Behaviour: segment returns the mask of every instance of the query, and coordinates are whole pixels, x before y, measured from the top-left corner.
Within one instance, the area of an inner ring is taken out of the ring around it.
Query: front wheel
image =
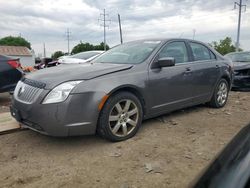
[[[210,102],[210,106],[214,107],[215,108],[220,108],[224,106],[225,106],[226,102],[227,102],[229,90],[229,86],[228,82],[224,79],[221,79],[218,84],[216,88],[215,89],[213,96]]]
[[[110,97],[107,101],[102,110],[100,114],[97,131],[100,135],[109,140],[114,141],[121,141],[125,140],[134,136],[138,130],[141,124],[142,120],[142,107],[140,101],[136,96],[131,93],[127,92],[120,92]]]

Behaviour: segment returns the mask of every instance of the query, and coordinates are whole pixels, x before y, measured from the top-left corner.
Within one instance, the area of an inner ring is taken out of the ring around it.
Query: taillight
[[[21,67],[21,66],[19,62],[14,60],[9,60],[8,63],[11,67],[16,68],[14,69]]]

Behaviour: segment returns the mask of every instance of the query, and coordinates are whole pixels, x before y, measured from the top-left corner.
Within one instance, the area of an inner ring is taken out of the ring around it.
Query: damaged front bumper
[[[12,104],[10,108],[11,113],[14,118],[24,126],[41,133],[46,135],[57,136],[67,136],[84,135],[95,134],[98,117],[99,113],[97,107],[93,105],[93,94],[89,93],[83,94],[71,94],[64,102],[52,104],[41,104],[42,101],[48,92],[49,91],[44,90],[39,97],[34,103],[30,104],[25,103],[15,98],[15,93],[12,100]]]

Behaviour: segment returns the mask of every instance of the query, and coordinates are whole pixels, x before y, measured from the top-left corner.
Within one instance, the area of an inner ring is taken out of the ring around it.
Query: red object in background
[[[8,63],[10,65],[14,68],[16,69],[17,68],[21,67],[20,63],[18,61],[14,60],[9,60]]]

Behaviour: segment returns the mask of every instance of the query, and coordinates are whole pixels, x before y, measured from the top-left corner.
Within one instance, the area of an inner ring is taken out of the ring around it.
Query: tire
[[[220,108],[224,107],[226,103],[228,98],[229,88],[229,84],[226,80],[222,78],[218,83],[216,87],[213,95],[210,102],[209,103],[210,106],[214,108]]]
[[[114,142],[121,141],[128,139],[132,137],[136,134],[138,130],[141,125],[143,115],[142,106],[140,100],[133,94],[129,92],[120,92],[110,96],[106,102],[100,114],[98,123],[97,132],[100,135],[104,138]]]

